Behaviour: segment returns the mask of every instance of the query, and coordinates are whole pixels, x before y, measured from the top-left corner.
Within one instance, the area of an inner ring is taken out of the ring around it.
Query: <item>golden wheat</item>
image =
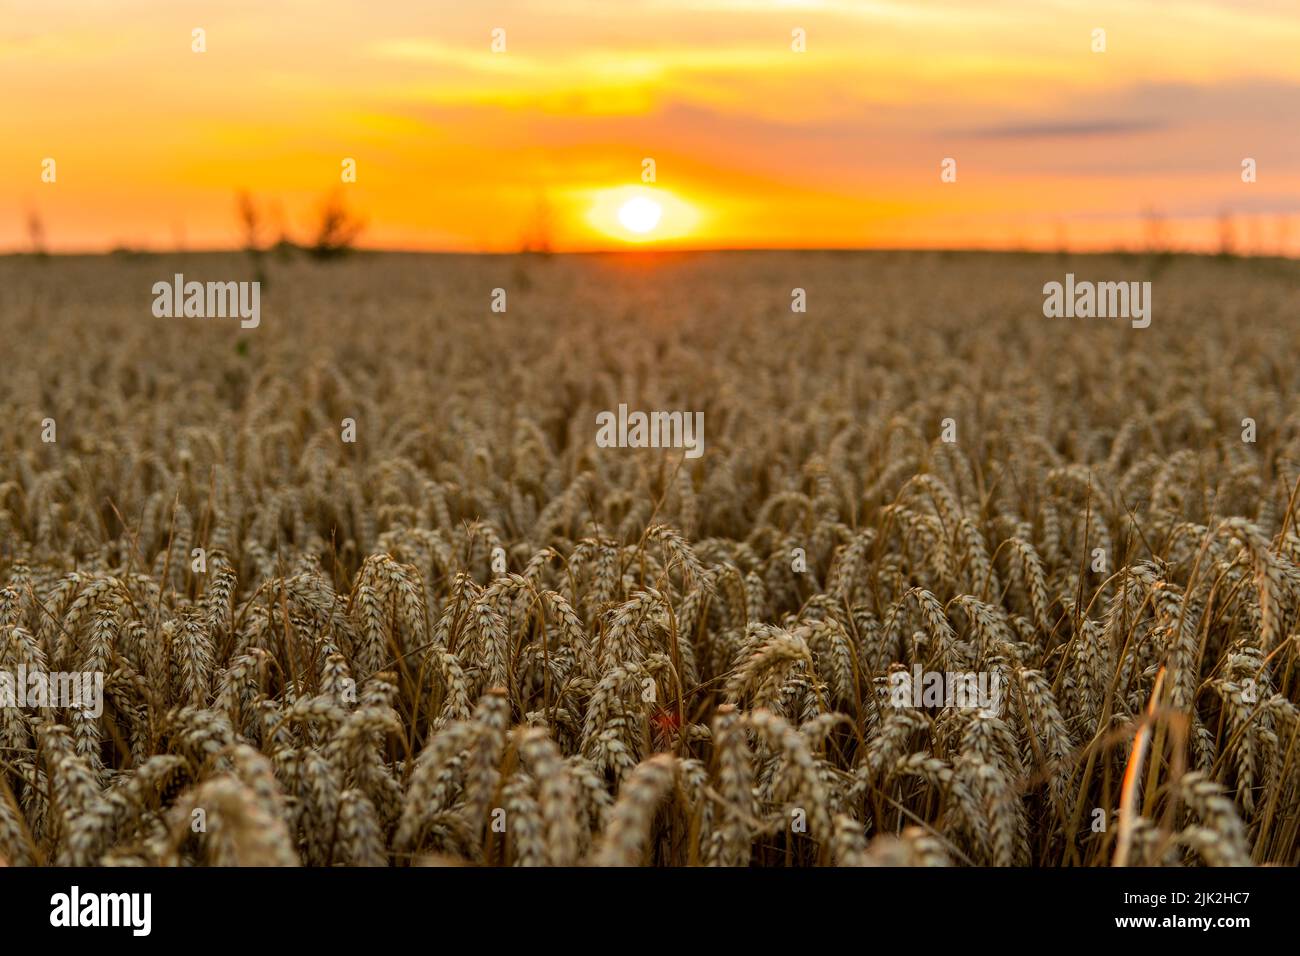
[[[1027,256],[756,254],[631,259],[578,256],[546,261],[362,255],[327,267],[294,260],[269,265],[265,319],[255,332],[151,317],[140,292],[177,263],[157,258],[0,260],[0,334],[10,357],[0,388],[0,670],[102,673],[103,713],[49,703],[0,708],[0,863],[217,865],[1105,865],[1115,860],[1168,865],[1300,863],[1300,566],[1300,383],[1290,348],[1290,267],[1173,259],[1156,278],[1163,312],[1146,331],[1042,318],[1038,289],[1066,269],[1144,271],[1152,262]],[[704,411],[706,454],[596,447],[595,414],[622,404]],[[925,698],[913,674],[984,674],[1003,687],[997,707]],[[187,258],[184,272],[238,273],[238,258]],[[795,285],[810,290],[807,316],[782,309]],[[489,313],[488,295],[509,286],[509,314]],[[1240,440],[1245,417],[1260,423],[1257,443]]]

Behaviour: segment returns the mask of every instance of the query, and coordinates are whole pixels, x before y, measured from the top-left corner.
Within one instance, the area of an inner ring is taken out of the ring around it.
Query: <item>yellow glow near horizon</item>
[[[588,224],[599,234],[633,243],[689,239],[701,220],[699,212],[689,203],[665,190],[646,186],[624,186],[598,190],[592,195],[586,219]]]

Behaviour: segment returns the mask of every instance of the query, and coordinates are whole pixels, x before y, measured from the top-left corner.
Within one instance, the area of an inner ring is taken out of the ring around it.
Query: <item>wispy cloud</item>
[[[1166,128],[1167,124],[1158,120],[1094,120],[1075,122],[1045,121],[1020,124],[1002,125],[951,131],[951,135],[961,138],[982,139],[1052,139],[1134,135],[1154,132]]]

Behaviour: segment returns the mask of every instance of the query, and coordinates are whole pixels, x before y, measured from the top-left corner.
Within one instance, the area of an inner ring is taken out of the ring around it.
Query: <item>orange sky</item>
[[[320,198],[336,187],[367,223],[361,245],[409,249],[510,250],[542,231],[557,249],[616,248],[632,238],[616,217],[624,198],[648,191],[665,209],[647,244],[698,247],[839,246],[1143,247],[1154,230],[1176,248],[1218,249],[1225,214],[1239,251],[1300,254],[1300,2],[1289,0],[1069,2],[993,0],[441,0],[223,0],[219,5],[179,0],[0,0],[0,250],[26,248],[33,212],[54,250],[233,247],[241,242],[234,196],[246,189],[269,217],[276,208],[294,239],[307,240]],[[343,158],[356,159],[357,182],[339,183]],[[944,157],[957,160],[957,182],[939,181]],[[1258,182],[1242,183],[1241,162],[1256,159]],[[1093,28],[1106,30],[1106,52],[1091,52]],[[206,53],[191,51],[195,27],[206,30]],[[642,184],[644,158],[655,159],[656,182]],[[41,181],[46,158],[55,159],[56,182]],[[505,30],[505,52],[491,50],[495,28]],[[793,30],[805,31],[806,52],[792,50]]]

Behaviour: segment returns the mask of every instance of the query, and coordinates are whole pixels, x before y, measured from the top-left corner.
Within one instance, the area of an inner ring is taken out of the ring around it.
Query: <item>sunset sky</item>
[[[1155,233],[1175,248],[1218,249],[1223,215],[1241,251],[1300,254],[1300,4],[1295,0],[1064,2],[1004,0],[420,0],[227,0],[213,4],[176,0],[0,0],[0,251],[28,248],[28,219],[38,216],[51,250],[230,248],[241,242],[234,197],[244,189],[296,239],[306,240],[320,199],[336,188],[367,223],[360,244],[378,248],[507,251],[542,233],[559,250],[625,248],[631,239],[652,247],[1143,247]],[[648,196],[662,214],[643,236],[629,231],[619,213],[636,196]],[[343,158],[356,159],[357,182],[339,183]],[[944,157],[957,160],[957,182],[939,181]],[[1241,163],[1256,159],[1258,182],[1242,183]],[[1091,51],[1093,28],[1105,29],[1106,52]],[[206,32],[206,53],[191,51],[194,27]],[[45,158],[56,160],[57,181],[41,182]],[[644,158],[654,159],[656,182],[642,184]],[[505,30],[505,52],[492,52],[496,28]],[[796,28],[806,35],[806,52],[791,50]]]

